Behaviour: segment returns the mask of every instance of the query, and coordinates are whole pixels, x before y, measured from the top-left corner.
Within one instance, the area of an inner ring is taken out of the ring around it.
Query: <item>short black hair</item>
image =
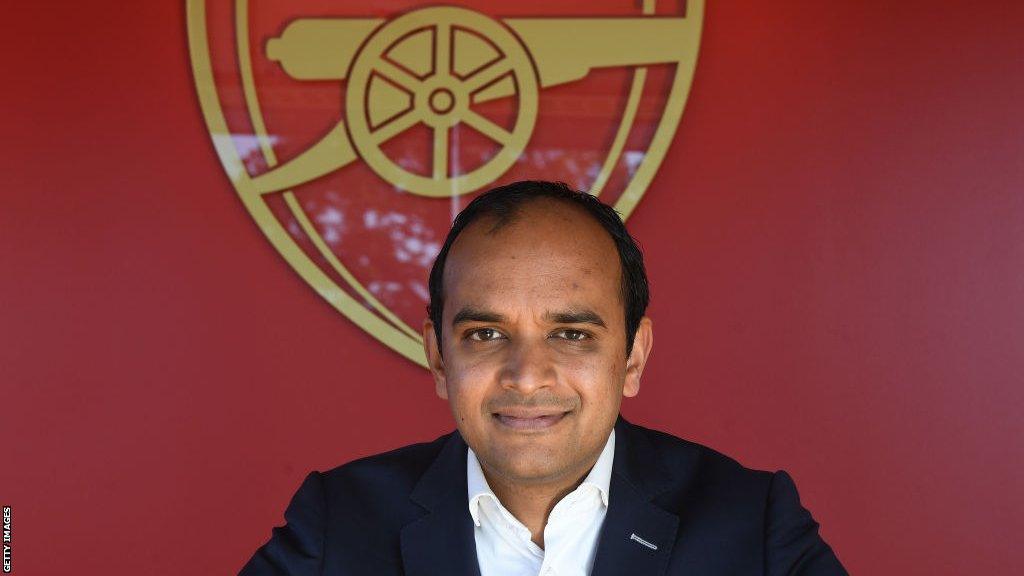
[[[450,249],[462,231],[470,224],[485,217],[496,219],[492,232],[512,222],[526,204],[539,199],[550,199],[581,208],[602,226],[614,241],[621,262],[621,297],[624,305],[626,336],[626,356],[631,353],[634,338],[649,303],[649,288],[641,250],[626,228],[620,215],[611,207],[590,194],[574,190],[564,183],[541,181],[520,181],[489,190],[471,201],[456,217],[442,247],[433,264],[429,278],[430,301],[426,311],[433,324],[439,349],[441,345],[444,296],[443,278],[445,265]]]

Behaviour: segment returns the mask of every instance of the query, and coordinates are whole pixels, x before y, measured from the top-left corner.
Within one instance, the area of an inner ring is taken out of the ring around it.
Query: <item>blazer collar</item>
[[[623,573],[662,575],[667,568],[679,523],[678,517],[652,503],[653,499],[673,486],[673,479],[659,461],[659,456],[643,431],[620,417],[615,424],[616,435],[615,450],[609,494],[609,506],[600,537],[592,576],[606,576]],[[456,429],[447,439],[440,453],[418,482],[410,496],[411,500],[426,510],[426,514],[401,529],[401,549],[405,573],[409,576],[424,576],[437,574],[479,576],[472,519],[468,509],[466,465],[467,445]]]
[[[480,576],[476,553],[473,523],[467,506],[467,489],[466,464],[467,446],[457,430],[450,434],[440,453],[415,486],[410,496],[411,500],[428,511],[425,515],[402,528],[400,538],[404,571],[407,576],[433,576],[439,574],[451,575]]]
[[[609,507],[600,536],[592,576],[607,576],[623,573],[661,575],[667,570],[678,528],[679,517],[652,503],[653,499],[674,486],[674,480],[660,462],[660,457],[643,430],[629,423],[620,416],[616,423],[616,448],[609,498]]]
[[[677,481],[661,463],[661,455],[656,451],[648,437],[649,432],[628,422],[620,415],[617,420],[615,426],[617,440],[612,474],[619,475],[625,481],[632,485],[642,498],[651,500],[673,487]]]

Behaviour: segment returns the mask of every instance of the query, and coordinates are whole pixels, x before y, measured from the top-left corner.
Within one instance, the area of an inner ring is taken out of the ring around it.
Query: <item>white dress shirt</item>
[[[481,576],[589,576],[593,567],[598,539],[608,506],[609,489],[614,453],[615,433],[613,429],[599,458],[581,485],[558,502],[551,512],[544,530],[544,550],[531,541],[531,532],[504,507],[490,488],[473,449],[468,449],[467,466],[469,509],[475,525],[474,531],[477,555]]]

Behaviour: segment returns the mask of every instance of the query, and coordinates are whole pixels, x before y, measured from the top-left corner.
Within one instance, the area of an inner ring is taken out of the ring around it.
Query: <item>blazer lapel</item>
[[[468,504],[466,469],[467,444],[455,430],[434,462],[417,484],[409,498],[427,510],[427,514],[402,528],[400,539],[404,571],[407,576],[433,576],[439,574],[458,576],[480,576],[476,553],[472,519],[469,513]]]
[[[671,479],[658,463],[657,455],[646,438],[620,417],[616,425],[616,443],[613,470],[609,491],[609,508],[603,525],[592,576],[609,576],[621,574],[663,575],[667,569],[679,524],[679,517],[651,503],[652,499],[671,487]]]

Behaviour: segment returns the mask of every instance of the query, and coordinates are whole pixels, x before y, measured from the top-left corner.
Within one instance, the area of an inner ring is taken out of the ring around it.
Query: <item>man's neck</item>
[[[503,506],[517,519],[530,530],[532,542],[544,549],[544,531],[549,515],[557,503],[581,484],[600,456],[600,450],[583,469],[567,473],[560,478],[542,483],[516,483],[490,471],[481,462],[481,468],[489,486]]]

